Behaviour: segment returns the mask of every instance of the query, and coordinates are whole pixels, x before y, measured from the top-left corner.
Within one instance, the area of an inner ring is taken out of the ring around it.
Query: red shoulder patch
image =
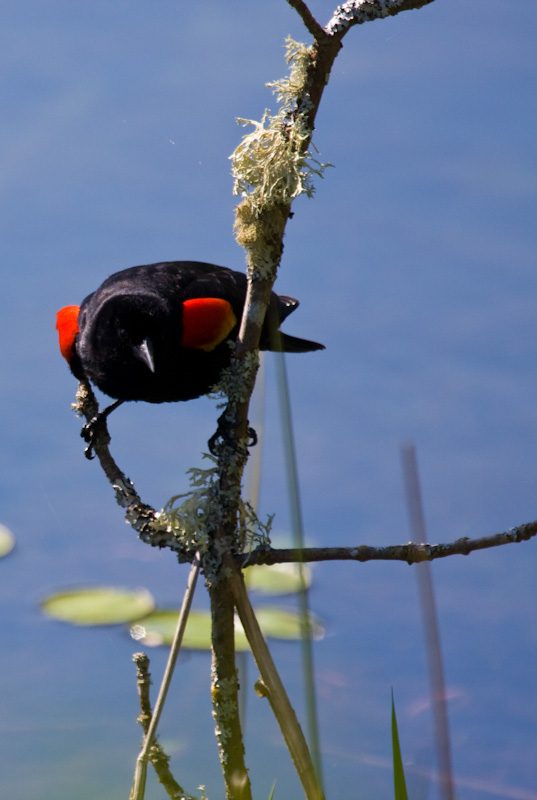
[[[184,301],[183,306],[183,333],[181,343],[183,347],[195,348],[207,351],[211,351],[226,338],[238,321],[230,303],[226,300],[219,298],[196,298]]]
[[[79,306],[74,305],[64,307],[57,312],[56,321],[56,328],[59,334],[59,344],[62,355],[69,364],[73,357],[75,345],[75,337],[79,331],[78,322]]]

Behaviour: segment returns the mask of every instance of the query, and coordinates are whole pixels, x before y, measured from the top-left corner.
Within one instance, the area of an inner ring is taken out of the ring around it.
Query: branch
[[[93,449],[106,476],[115,492],[117,504],[126,509],[126,520],[138,533],[141,540],[153,546],[161,548],[166,547],[178,553],[183,560],[192,560],[192,555],[188,556],[183,546],[174,534],[162,529],[158,522],[157,512],[150,506],[142,502],[132,482],[121,470],[110,453],[109,447],[110,437],[105,423],[97,428],[93,444]],[[89,383],[80,382],[76,396],[75,411],[89,422],[96,416],[99,410],[98,402]]]
[[[350,560],[362,562],[375,560],[388,561],[404,561],[411,564],[457,555],[467,555],[471,552],[529,540],[537,535],[537,521],[518,526],[497,534],[474,539],[463,537],[452,543],[431,545],[412,543],[382,547],[363,546],[351,547],[306,548],[302,550],[292,549],[259,549],[247,554],[242,554],[236,557],[236,563],[243,568],[255,565],[268,565],[298,561],[311,562],[342,560]]]
[[[316,40],[320,39],[325,33],[324,29],[317,21],[311,13],[306,3],[301,0],[287,0],[288,4],[295,9],[300,16],[306,28]]]
[[[310,562],[341,560],[352,560],[363,562],[375,560],[394,561],[405,561],[410,564],[458,555],[466,555],[476,551],[529,540],[537,535],[537,520],[511,528],[507,531],[474,539],[464,537],[451,543],[433,545],[412,543],[382,547],[369,546],[292,549],[260,549],[234,557],[238,566],[245,567],[262,564],[267,565],[297,561]],[[182,558],[192,560],[174,534],[161,528],[158,524],[157,513],[152,507],[142,502],[129,478],[125,476],[112,457],[108,447],[109,437],[105,426],[96,436],[94,449],[102,468],[115,491],[118,504],[127,509],[126,519],[139,534],[139,538],[150,545],[173,550]],[[98,411],[98,404],[89,384],[81,383],[77,395],[76,408],[89,422]]]
[[[255,380],[257,362],[254,355],[259,344],[260,332],[283,249],[283,239],[293,200],[298,194],[311,191],[306,177],[308,153],[316,116],[334,61],[342,45],[341,40],[351,26],[368,20],[396,14],[404,10],[420,7],[434,0],[363,0],[338,7],[327,28],[323,29],[313,16],[304,0],[287,0],[300,16],[316,43],[310,48],[299,46],[289,47],[287,57],[291,67],[289,79],[272,84],[286,114],[269,118],[270,124],[265,129],[265,116],[261,123],[254,123],[255,131],[244,138],[232,157],[236,193],[242,194],[243,200],[236,210],[235,232],[237,241],[245,250],[248,267],[248,291],[239,333],[227,382],[222,386],[229,400],[223,419],[227,433],[227,446],[220,449],[220,460],[223,491],[233,490],[242,475],[245,458],[236,459],[237,452],[246,455],[241,444],[247,439],[249,402]],[[230,521],[236,497],[227,504],[229,513],[224,510],[223,519]],[[230,481],[230,471],[236,473]]]
[[[144,686],[148,679],[144,681],[144,670],[149,664],[143,660],[143,654],[138,654],[141,658],[135,657],[138,669],[142,718],[141,723],[144,729],[145,735],[142,749],[137,759],[132,794],[132,800],[141,800],[144,796],[146,778],[147,762],[151,761],[159,777],[160,782],[174,788],[175,782],[168,768],[169,759],[161,753],[161,749],[156,740],[156,730],[160,719],[179,653],[187,623],[201,565],[199,553],[197,553],[191,566],[189,575],[165,672],[160,688],[154,711],[150,714],[148,685]],[[175,800],[179,795],[171,795]]]
[[[229,564],[229,568],[232,573],[231,586],[236,608],[248,640],[253,655],[262,679],[256,683],[256,690],[259,695],[267,698],[283,735],[305,793],[307,800],[324,800],[324,794],[315,772],[315,768],[302,730],[288,697],[260,628],[257,618],[249,600],[242,573],[233,564]]]
[[[176,781],[169,767],[170,758],[164,751],[158,741],[154,740],[148,757],[154,767],[159,780],[172,800],[197,800],[183,789]],[[146,735],[152,718],[152,712],[149,695],[151,682],[149,670],[149,657],[143,653],[134,653],[133,658],[137,671],[137,682],[139,694],[141,713],[137,719]],[[130,800],[134,800],[132,791]]]
[[[338,7],[324,30],[328,35],[342,37],[353,26],[389,16],[394,16],[403,11],[419,9],[435,0],[351,0]]]
[[[238,695],[239,685],[235,659],[234,632],[234,604],[230,579],[222,577],[209,588],[211,607],[212,681],[211,692],[215,730],[226,791],[226,800],[252,800],[251,784],[245,762],[245,754],[240,721]]]

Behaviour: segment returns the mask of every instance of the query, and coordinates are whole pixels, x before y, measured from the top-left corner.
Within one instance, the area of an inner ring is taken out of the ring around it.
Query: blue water
[[[140,738],[131,639],[120,629],[81,630],[43,618],[37,604],[52,590],[81,584],[146,585],[161,603],[175,603],[183,591],[187,568],[141,544],[127,526],[97,465],[84,460],[78,422],[69,408],[77,386],[58,353],[53,315],[60,306],[78,302],[114,270],[156,260],[191,258],[242,268],[245,259],[232,238],[233,205],[228,157],[240,139],[235,116],[258,118],[273,101],[264,83],[284,75],[283,37],[306,38],[293,11],[281,0],[203,4],[104,2],[3,4],[0,37],[2,293],[0,297],[1,375],[0,521],[17,535],[17,549],[0,564],[1,785],[5,797],[50,800],[127,797]],[[399,457],[400,442],[416,442],[429,537],[433,542],[493,533],[536,518],[537,277],[535,103],[537,10],[533,2],[518,0],[509,15],[501,1],[437,3],[422,10],[352,30],[338,59],[318,117],[315,139],[323,160],[333,162],[313,201],[300,199],[288,228],[278,289],[302,300],[286,331],[324,341],[327,351],[288,359],[306,532],[315,544],[392,544],[409,540]],[[327,638],[314,645],[328,798],[390,798],[390,689],[394,688],[404,757],[414,798],[436,798],[427,673],[414,571],[404,564],[329,564],[316,566],[311,604],[327,625]],[[535,624],[537,543],[532,542],[433,564],[445,661],[455,774],[460,799],[537,798],[537,629]],[[146,501],[158,507],[186,487],[185,471],[197,465],[216,424],[215,403],[205,399],[185,405],[124,407],[110,420],[114,453]],[[192,791],[204,782],[212,800],[222,795],[210,714],[208,656],[193,654],[183,659],[161,730],[181,783]],[[266,797],[276,776],[279,798],[302,796],[270,712],[249,690],[246,753],[257,797]],[[273,365],[268,358],[261,513],[276,512],[275,529],[287,531],[289,521]],[[277,643],[273,653],[300,714],[302,683],[297,646]],[[165,651],[151,651],[155,680],[164,668]],[[325,22],[333,7],[319,0],[312,9]]]

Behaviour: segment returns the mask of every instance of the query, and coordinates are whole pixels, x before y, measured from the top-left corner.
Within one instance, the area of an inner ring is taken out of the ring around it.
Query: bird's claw
[[[248,427],[247,432],[249,438],[247,444],[248,447],[252,447],[258,444],[258,436],[256,431],[252,427]]]
[[[224,420],[222,415],[218,421],[218,426],[216,431],[211,437],[208,442],[209,451],[213,456],[218,457],[221,445],[227,445],[238,453],[245,456],[247,455],[247,451],[237,443],[236,439],[231,434],[232,427]],[[248,438],[246,444],[247,448],[255,446],[259,440],[256,431],[252,427],[248,427],[247,432]]]
[[[101,413],[96,414],[96,415],[82,427],[80,434],[88,446],[85,448],[84,453],[87,459],[92,460],[95,456],[94,450],[99,430],[105,425],[106,417]]]
[[[84,425],[81,431],[81,436],[88,445],[84,451],[86,458],[92,460],[95,456],[94,449],[97,443],[97,439],[100,439],[99,443],[108,444],[110,439],[106,425],[106,420],[111,413],[125,401],[117,400],[106,408],[98,413]],[[103,433],[105,437],[103,440]]]

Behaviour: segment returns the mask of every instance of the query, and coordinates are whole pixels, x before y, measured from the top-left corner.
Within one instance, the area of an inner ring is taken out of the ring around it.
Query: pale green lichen
[[[281,257],[281,245],[288,213],[287,206],[276,205],[269,208],[266,207],[261,215],[247,197],[236,208],[236,216],[234,226],[234,230],[236,241],[245,251],[247,255],[248,272],[251,276],[255,275],[259,280],[274,280],[276,267]]]
[[[236,703],[238,690],[239,686],[237,676],[222,679],[218,679],[213,664],[212,671],[212,692],[213,708],[212,713],[215,723],[215,733],[219,746],[221,762],[224,763],[227,761],[227,752],[226,745],[232,734],[228,727],[228,723],[236,716],[237,710]]]
[[[311,48],[302,43],[294,41],[289,35],[286,39],[286,50],[285,55],[287,63],[291,65],[290,71],[288,76],[277,81],[267,83],[267,86],[272,89],[278,100],[285,109],[290,110],[296,100],[303,93],[307,77],[309,64],[310,64],[312,51]]]
[[[266,109],[260,122],[252,120],[238,119],[239,124],[253,126],[253,132],[246,134],[232,155],[232,173],[235,180],[234,193],[244,197],[255,216],[277,205],[289,206],[294,198],[304,193],[310,197],[314,191],[313,180],[314,175],[321,175],[325,166],[316,160],[305,144],[312,138],[306,115],[311,106],[305,90],[312,49],[287,37],[286,43],[286,58],[291,67],[287,78],[267,84],[276,94],[280,107],[274,116]]]
[[[222,523],[222,492],[219,486],[219,473],[216,459],[206,453],[204,457],[210,460],[214,465],[207,469],[193,468],[188,471],[191,488],[189,492],[172,497],[156,516],[155,527],[174,535],[181,545],[182,549],[189,553],[197,551],[207,553],[210,543],[216,559],[219,566],[220,558],[227,546],[225,542],[215,541],[213,537],[214,532]],[[273,517],[269,516],[266,523],[261,522],[250,504],[239,497],[236,531],[236,539],[237,549],[241,550],[268,546],[270,542],[270,531]],[[207,574],[208,566],[206,562],[204,568]]]
[[[83,408],[88,401],[89,397],[89,385],[84,382],[79,382],[77,389],[75,398],[75,402],[71,404],[71,408],[75,411],[75,415],[78,417],[83,417]]]
[[[170,499],[156,516],[155,527],[172,534],[180,541],[183,548],[191,553],[197,550],[203,553],[207,552],[209,545],[209,534],[219,524],[218,513],[219,505],[217,501],[218,495],[218,476],[216,465],[206,469],[193,468],[187,471],[192,489],[186,493],[174,496]],[[213,457],[208,456],[204,456],[214,462]]]
[[[230,402],[238,404],[246,402],[248,389],[253,387],[259,364],[258,350],[244,354],[240,362],[240,377],[238,377],[238,371],[236,362],[233,358],[230,366],[221,371],[218,385],[212,388],[212,392],[224,395]]]

